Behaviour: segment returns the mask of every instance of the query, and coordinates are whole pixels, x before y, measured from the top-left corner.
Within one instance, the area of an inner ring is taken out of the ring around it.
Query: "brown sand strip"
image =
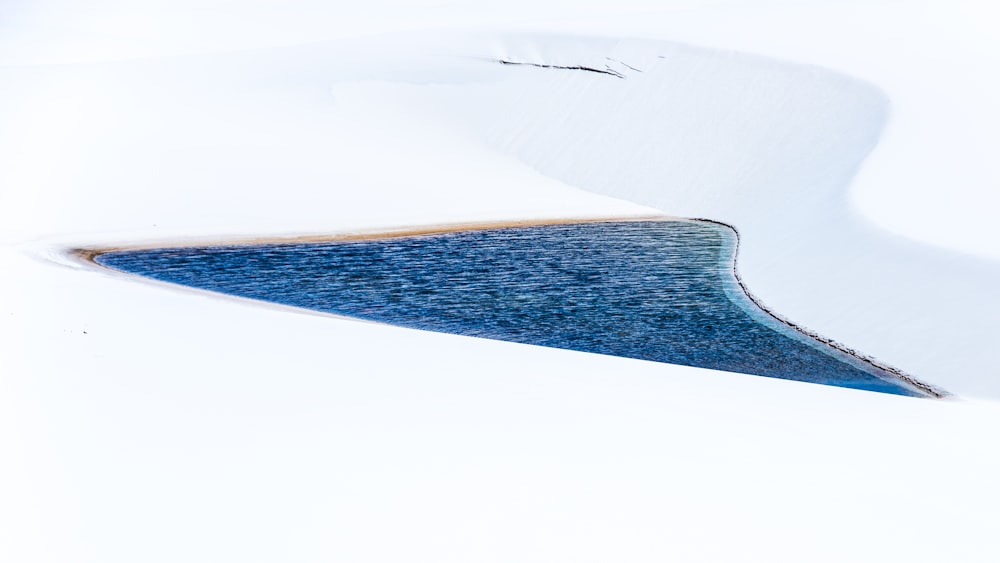
[[[410,226],[387,230],[358,231],[333,234],[325,234],[249,237],[228,239],[150,242],[129,245],[99,246],[72,248],[67,250],[68,255],[99,266],[95,260],[100,255],[116,251],[213,246],[227,246],[312,243],[369,240],[398,238],[464,231],[556,225],[621,222],[660,221],[687,221],[687,219],[663,215],[646,216],[550,219],[538,219],[469,223],[454,223],[419,226]]]

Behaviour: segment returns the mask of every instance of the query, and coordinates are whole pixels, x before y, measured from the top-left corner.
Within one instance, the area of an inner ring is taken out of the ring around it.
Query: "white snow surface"
[[[1000,397],[1000,352],[993,344],[1000,340],[1000,262],[923,246],[879,229],[864,218],[850,202],[847,189],[878,141],[889,114],[889,99],[873,85],[813,66],[796,65],[742,54],[645,41],[604,41],[528,36],[487,47],[498,59],[612,70],[615,75],[569,70],[501,67],[490,86],[420,88],[420,93],[437,101],[437,111],[451,113],[496,148],[567,184],[649,205],[675,215],[710,218],[734,225],[741,233],[740,270],[749,287],[773,309],[803,325],[960,394]],[[415,93],[399,96],[412,105]]]
[[[987,3],[955,2],[536,2],[438,4],[387,0],[349,7],[311,2],[14,2],[0,5],[0,338],[0,561],[841,561],[995,561],[1000,464],[996,449],[998,366],[997,168],[990,150],[1000,123],[995,42]],[[63,255],[71,246],[389,229],[401,226],[514,219],[642,215],[660,213],[731,221],[744,235],[739,267],[750,288],[779,313],[960,395],[944,402],[908,398],[359,323],[135,280],[85,266]],[[496,64],[498,60],[611,69],[623,75]]]

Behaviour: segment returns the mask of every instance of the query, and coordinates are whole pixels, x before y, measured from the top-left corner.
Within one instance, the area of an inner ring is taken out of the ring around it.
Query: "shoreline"
[[[178,240],[107,246],[93,245],[63,248],[63,254],[103,268],[95,259],[103,254],[121,251],[200,247],[241,246],[312,243],[388,239],[466,231],[573,224],[656,221],[691,221],[692,219],[661,214],[654,215],[615,217],[594,217],[551,219],[535,219],[457,223],[441,223],[426,225],[412,225],[389,229],[377,228],[330,234],[279,235],[250,237],[235,236],[231,239],[192,239],[184,241]]]
[[[714,224],[730,229],[734,235],[735,245],[732,251],[733,257],[730,264],[727,268],[733,276],[743,294],[754,306],[772,319],[801,336],[827,346],[844,356],[849,363],[859,363],[868,368],[873,368],[877,371],[886,373],[891,377],[887,378],[877,374],[872,374],[890,381],[901,382],[933,398],[940,399],[950,397],[950,393],[933,385],[924,382],[894,367],[830,338],[823,336],[814,331],[792,321],[768,307],[746,285],[739,274],[738,265],[741,236],[739,230],[734,226],[721,221],[704,218],[690,218],[691,221]]]

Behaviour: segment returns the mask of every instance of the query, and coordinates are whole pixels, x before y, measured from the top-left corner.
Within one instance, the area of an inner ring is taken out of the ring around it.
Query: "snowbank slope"
[[[452,42],[484,65],[503,60],[492,69],[463,65],[455,68],[463,83],[414,87],[359,83],[338,85],[334,92],[357,97],[381,96],[398,107],[411,107],[452,122],[478,139],[569,185],[654,207],[672,215],[710,218],[734,225],[743,235],[739,267],[748,286],[774,310],[796,322],[959,394],[1000,397],[996,319],[1000,317],[1000,263],[929,247],[888,233],[865,220],[850,204],[849,187],[882,133],[890,108],[885,95],[870,84],[828,70],[735,53],[656,42],[545,36],[499,36]]]

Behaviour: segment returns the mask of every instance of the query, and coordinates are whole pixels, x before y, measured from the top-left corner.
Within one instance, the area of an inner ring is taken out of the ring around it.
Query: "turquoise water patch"
[[[725,226],[701,221],[623,221],[484,229],[368,240],[216,246],[113,251],[97,255],[96,262],[114,269],[195,288],[411,328],[493,339],[903,395],[921,396],[925,394],[889,373],[791,329],[767,314],[746,297],[733,272],[735,233]]]

